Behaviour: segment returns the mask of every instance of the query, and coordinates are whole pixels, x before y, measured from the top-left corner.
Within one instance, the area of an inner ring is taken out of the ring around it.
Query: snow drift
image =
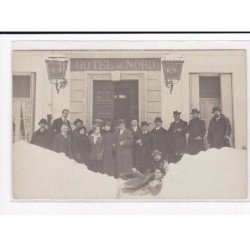
[[[22,141],[13,144],[13,160],[14,198],[19,199],[104,199],[127,198],[182,199],[240,199],[246,197],[247,166],[246,151],[229,148],[217,149],[211,149],[205,152],[202,152],[195,156],[185,155],[181,161],[176,164],[170,164],[168,172],[164,179],[161,193],[157,197],[149,196],[142,196],[124,195],[117,191],[122,181],[109,176],[90,172],[85,165],[76,163],[75,161],[68,158],[63,154],[58,154],[52,151],[41,148]]]
[[[101,198],[111,199],[115,198],[117,194],[117,180],[111,177],[90,171],[87,168],[84,164],[79,164],[68,158],[62,153],[57,153],[22,141],[15,143],[13,149],[14,171],[14,198],[27,199],[103,199]]]

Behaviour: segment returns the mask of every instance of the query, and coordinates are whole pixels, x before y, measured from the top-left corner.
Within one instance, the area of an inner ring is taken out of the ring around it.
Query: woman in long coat
[[[74,141],[74,157],[77,162],[82,163],[88,166],[89,164],[89,158],[90,146],[89,139],[87,135],[86,127],[85,126],[81,126],[75,130],[73,141]]]
[[[98,172],[103,173],[103,165],[102,167],[103,161],[103,157],[104,149],[103,138],[100,132],[100,128],[101,127],[97,126],[92,129],[93,133],[90,135],[89,136],[90,148],[90,152],[89,156],[90,160],[89,169],[95,172]]]
[[[61,127],[61,133],[55,135],[54,139],[53,140],[53,148],[52,146],[53,151],[57,152],[58,153],[63,153],[70,158],[72,158],[73,157],[72,152],[72,138],[70,134],[69,133],[69,128],[67,124],[63,124]]]
[[[104,127],[102,131],[104,131],[102,133],[104,146],[103,163],[103,171],[104,173],[109,175],[110,176],[114,176],[116,175],[115,166],[116,165],[116,161],[115,157],[116,157],[114,149],[115,139],[115,134],[113,130],[111,128],[111,124],[110,122],[106,122]]]
[[[119,131],[117,135],[117,143],[116,141],[117,149],[117,157],[118,177],[123,178],[124,178],[131,173],[133,167],[132,154],[132,149],[134,140],[131,131],[126,128],[124,120],[120,119],[119,122]]]

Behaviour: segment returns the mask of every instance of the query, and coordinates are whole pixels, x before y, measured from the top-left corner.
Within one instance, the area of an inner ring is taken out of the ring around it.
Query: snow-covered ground
[[[176,164],[170,164],[168,173],[164,179],[163,186],[161,193],[157,197],[143,196],[138,197],[121,195],[118,189],[122,181],[106,175],[98,174],[89,171],[85,165],[76,163],[63,155],[65,154],[58,154],[48,150],[21,141],[13,144],[14,188],[14,198],[21,199],[104,199],[127,198],[186,199],[241,199],[246,197],[247,165],[246,151],[229,148],[224,148],[220,150],[212,149],[202,152],[195,156],[185,155],[181,161]]]

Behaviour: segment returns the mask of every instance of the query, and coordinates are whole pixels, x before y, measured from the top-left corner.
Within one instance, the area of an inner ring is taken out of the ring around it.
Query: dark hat
[[[109,121],[105,121],[104,123],[105,127],[106,125],[111,126],[112,123]]]
[[[154,121],[155,122],[162,122],[162,121],[161,117],[156,117]]]
[[[152,157],[157,156],[155,155],[160,155],[161,157],[162,154],[163,153],[158,150],[154,150],[152,153]]]
[[[141,126],[149,126],[148,122],[146,121],[142,121],[141,124]]]
[[[44,124],[48,124],[47,120],[45,119],[41,119],[39,122],[39,124],[43,123]]]
[[[216,111],[221,111],[219,107],[213,107],[212,112],[213,113]]]
[[[103,122],[103,120],[102,119],[98,119],[98,118],[93,121],[97,124],[102,124]]]
[[[200,112],[197,108],[193,108],[191,114],[197,113],[201,113]]]
[[[79,122],[81,122],[83,125],[83,121],[81,119],[77,119],[74,121],[74,125]]]
[[[174,117],[176,115],[180,115],[181,113],[182,112],[174,111],[173,113]]]
[[[83,126],[85,125],[81,126],[78,128],[77,129],[78,132],[80,132],[80,130],[84,129],[86,134],[87,130],[85,126]]]
[[[118,124],[125,124],[125,120],[123,119],[119,119],[118,122]]]

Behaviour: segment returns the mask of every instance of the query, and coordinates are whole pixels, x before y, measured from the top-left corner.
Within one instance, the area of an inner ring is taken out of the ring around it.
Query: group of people
[[[134,119],[131,122],[130,127],[126,127],[126,123],[123,119],[113,122],[96,119],[92,129],[88,132],[82,120],[78,119],[74,122],[74,130],[72,130],[69,119],[68,121],[69,110],[65,109],[62,112],[62,116],[54,120],[49,130],[47,128],[48,123],[46,119],[41,119],[39,123],[40,127],[32,136],[31,143],[54,151],[58,153],[62,153],[80,163],[84,163],[90,170],[116,177],[127,179],[133,173],[140,176],[144,175],[149,176],[149,180],[154,177],[150,174],[155,173],[152,169],[154,157],[157,153],[160,154],[161,161],[176,162],[186,153],[193,155],[205,150],[204,141],[207,140],[211,147],[219,148],[227,146],[230,146],[229,141],[231,130],[231,126],[228,118],[223,115],[218,107],[214,107],[212,111],[213,117],[209,124],[208,131],[204,121],[199,118],[200,111],[195,108],[191,111],[192,118],[188,123],[180,118],[182,112],[174,111],[173,114],[174,121],[170,124],[168,131],[162,127],[162,118],[156,117],[154,121],[155,128],[149,132],[149,123],[143,120],[139,126],[138,120]],[[164,176],[164,169],[160,174]]]

